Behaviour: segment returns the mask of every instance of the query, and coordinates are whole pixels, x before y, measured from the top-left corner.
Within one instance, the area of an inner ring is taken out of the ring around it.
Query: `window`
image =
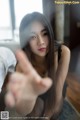
[[[34,11],[37,11],[42,13],[43,12],[42,7],[42,0],[0,0],[0,41],[6,40],[4,41],[10,41],[12,40],[20,42],[19,41],[19,32],[18,30],[21,20],[25,14],[30,13]]]
[[[9,0],[0,0],[0,40],[4,40],[2,39],[7,40],[12,39],[12,35],[11,28],[12,30],[11,24],[10,13],[9,4]]]
[[[43,13],[42,6],[42,0],[21,0],[17,1],[19,0],[14,0],[15,16],[15,25],[14,36],[15,40],[16,40],[20,39],[18,37],[19,35],[19,31],[18,30],[21,20],[25,14],[30,13],[35,11],[39,11],[37,12]]]
[[[17,29],[19,27],[21,19],[22,19],[25,14],[30,13],[34,11],[37,11],[42,13],[42,0],[14,0],[15,11],[15,15],[16,27]]]

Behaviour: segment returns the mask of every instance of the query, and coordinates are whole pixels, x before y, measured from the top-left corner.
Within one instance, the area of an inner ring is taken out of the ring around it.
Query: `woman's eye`
[[[44,36],[49,34],[46,32],[42,34],[44,35]]]
[[[31,39],[36,39],[37,37],[36,36],[32,36]]]

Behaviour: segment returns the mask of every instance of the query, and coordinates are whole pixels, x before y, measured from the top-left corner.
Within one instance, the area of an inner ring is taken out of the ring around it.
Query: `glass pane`
[[[9,4],[9,0],[0,0],[0,40],[6,39],[7,40],[11,39],[12,37],[11,24],[10,13]]]
[[[20,22],[23,16],[28,13],[35,11],[41,12],[42,13],[43,12],[42,7],[42,0],[14,0],[15,11],[16,23],[16,27],[18,28],[20,24]]]
[[[11,23],[10,25],[10,17],[9,4],[9,0],[0,0],[0,27],[10,27]]]

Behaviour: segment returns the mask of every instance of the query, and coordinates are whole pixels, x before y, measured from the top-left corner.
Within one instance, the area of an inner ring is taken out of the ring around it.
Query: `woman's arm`
[[[67,48],[69,47],[67,47],[63,45],[62,44],[61,50],[62,48],[61,57],[59,61],[58,68],[57,66],[56,79],[57,83],[56,88],[56,101],[55,108],[53,108],[53,111],[48,111],[44,114],[47,116],[51,117],[55,112],[56,111],[58,111],[59,110],[61,105],[59,104],[61,104],[62,96],[63,89],[64,83],[65,82],[68,71],[70,59],[70,50]]]
[[[68,71],[70,59],[70,52],[69,48],[63,45],[62,44],[61,50],[62,48],[61,56],[58,66],[56,74],[56,79],[57,83],[56,90],[57,98],[55,99],[60,100],[61,100],[62,96],[63,91],[62,93],[63,90],[64,82],[65,82]]]

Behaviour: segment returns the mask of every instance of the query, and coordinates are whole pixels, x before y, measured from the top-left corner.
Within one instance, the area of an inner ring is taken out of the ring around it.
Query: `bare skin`
[[[25,116],[26,115],[30,113],[31,113],[31,112],[33,109],[38,96],[41,94],[45,93],[51,86],[52,84],[52,82],[50,78],[41,78],[41,77],[35,70],[32,66],[28,59],[25,55],[20,49],[18,52],[17,50],[16,56],[19,63],[19,65],[21,69],[24,72],[22,73],[16,72],[10,76],[10,79],[7,87],[8,91],[12,92],[12,93],[13,96],[11,96],[11,97],[15,96],[13,97],[16,99],[14,100],[13,101],[13,106],[11,102],[11,106],[16,108],[17,112]],[[10,103],[10,97],[9,95],[9,99],[7,99],[7,105],[9,105],[8,103]],[[14,103],[15,102],[15,105]]]

